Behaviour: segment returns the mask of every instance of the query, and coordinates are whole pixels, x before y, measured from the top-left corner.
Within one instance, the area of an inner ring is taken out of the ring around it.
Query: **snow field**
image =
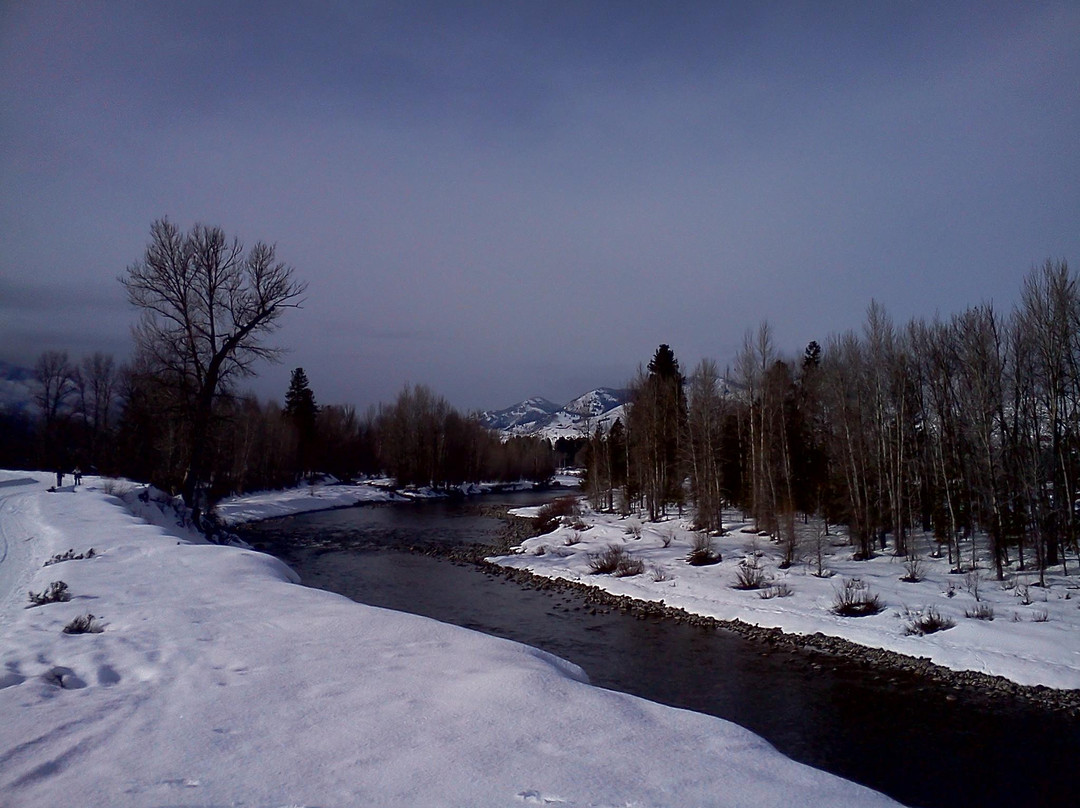
[[[572,806],[753,805],[895,805],[872,791],[789,760],[758,737],[726,721],[591,687],[580,669],[541,651],[414,616],[364,606],[330,593],[298,586],[293,572],[270,556],[239,548],[202,544],[163,509],[157,526],[135,516],[91,477],[79,490],[48,492],[49,474],[30,484],[0,487],[0,535],[21,549],[0,562],[7,589],[0,600],[0,805],[175,806],[384,806],[560,804]],[[24,588],[40,591],[57,579],[67,582],[72,600],[29,608]],[[68,636],[61,630],[75,615],[98,615],[103,632]],[[95,557],[41,566],[56,554],[92,548]]]
[[[1062,575],[1060,566],[1047,574],[1047,588],[1032,585],[1038,574],[1010,568],[1004,584],[995,580],[986,558],[980,558],[977,580],[970,574],[950,574],[948,559],[928,557],[933,546],[926,536],[913,537],[920,551],[923,580],[914,584],[899,580],[909,573],[903,560],[884,551],[868,561],[854,561],[845,535],[834,527],[823,542],[824,565],[831,577],[815,577],[817,525],[797,525],[800,549],[794,565],[785,571],[778,567],[783,554],[777,543],[753,531],[749,523],[735,519],[724,523],[728,533],[712,540],[724,561],[712,566],[693,567],[684,562],[696,537],[688,520],[671,517],[659,523],[588,510],[576,520],[585,523],[584,531],[565,523],[553,532],[522,542],[515,555],[492,559],[501,564],[596,586],[618,595],[663,603],[697,614],[805,634],[819,632],[863,645],[931,659],[934,663],[957,670],[972,670],[1004,677],[1021,684],[1067,689],[1080,688],[1080,577]],[[839,587],[852,578],[859,578],[887,607],[878,615],[844,618],[831,612]],[[591,574],[590,559],[614,544],[645,563],[645,573],[630,578]],[[741,559],[757,558],[774,589],[743,591],[733,588]],[[930,607],[956,623],[952,628],[920,637],[907,633],[914,620]],[[993,610],[993,621],[965,616],[980,608]],[[513,511],[520,516],[535,516],[538,507]],[[789,594],[778,597],[777,584],[785,585]],[[763,599],[762,591],[775,596]]]

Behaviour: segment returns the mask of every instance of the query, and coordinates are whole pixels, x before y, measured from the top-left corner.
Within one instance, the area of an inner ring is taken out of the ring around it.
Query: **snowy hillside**
[[[481,412],[481,422],[489,428],[501,432],[505,437],[524,436],[535,436],[554,441],[560,438],[581,438],[593,433],[598,427],[606,432],[618,417],[625,419],[625,403],[628,399],[629,391],[603,387],[589,391],[560,407],[543,398],[532,398],[504,410]]]

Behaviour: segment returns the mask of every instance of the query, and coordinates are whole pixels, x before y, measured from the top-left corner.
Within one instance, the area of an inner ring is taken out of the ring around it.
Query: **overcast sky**
[[[405,383],[425,383],[463,409],[504,407],[533,394],[563,402],[595,386],[622,386],[664,341],[688,371],[703,356],[731,364],[745,331],[767,318],[783,351],[796,355],[811,340],[861,326],[868,303],[877,298],[899,323],[988,301],[1010,310],[1028,270],[1050,258],[1080,266],[1080,4],[1073,2],[630,3],[549,2],[54,3],[0,3],[0,359],[30,366],[44,349],[129,355],[132,312],[116,279],[145,249],[152,220],[166,215],[187,230],[196,221],[219,225],[245,242],[268,241],[310,286],[305,307],[287,314],[275,341],[291,349],[281,366],[265,366],[252,389],[282,399],[292,367],[304,366],[319,402],[365,405],[392,399]]]

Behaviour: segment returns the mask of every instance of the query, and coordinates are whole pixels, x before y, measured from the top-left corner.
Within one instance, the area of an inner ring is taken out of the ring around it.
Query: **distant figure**
[[[73,470],[74,484],[76,487],[81,483],[82,473],[80,468],[77,465]]]
[[[63,485],[64,472],[57,468],[56,475],[56,487],[58,488]]]

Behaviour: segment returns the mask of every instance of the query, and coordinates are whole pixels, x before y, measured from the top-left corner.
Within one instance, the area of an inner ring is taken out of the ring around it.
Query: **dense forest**
[[[749,332],[729,374],[720,374],[714,361],[702,361],[686,379],[670,347],[662,345],[634,382],[628,422],[588,441],[588,495],[603,509],[643,509],[656,519],[668,508],[691,505],[699,529],[719,531],[722,507],[739,507],[790,550],[788,561],[794,560],[797,519],[816,515],[847,527],[858,557],[868,558],[890,534],[895,553],[906,556],[911,531],[931,533],[956,570],[974,564],[974,534],[987,535],[998,578],[1011,560],[1041,570],[1077,559],[1080,512],[1080,284],[1065,262],[1048,262],[1026,276],[1017,308],[1005,315],[986,303],[942,320],[916,320],[897,326],[879,303],[870,304],[861,333],[849,332],[809,343],[801,358],[780,356],[767,323]]]

